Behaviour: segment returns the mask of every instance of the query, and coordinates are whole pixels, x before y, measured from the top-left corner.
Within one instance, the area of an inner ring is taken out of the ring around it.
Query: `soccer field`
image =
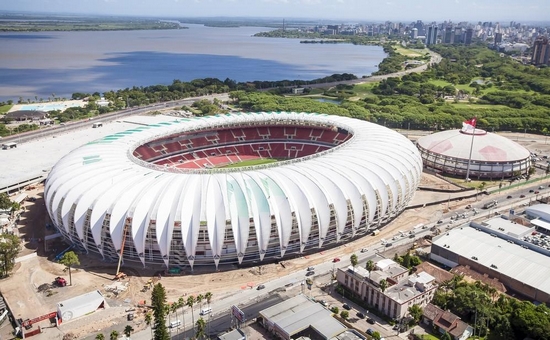
[[[277,162],[277,159],[264,158],[260,158],[258,159],[246,160],[241,162],[235,163],[228,165],[220,167],[222,168],[235,168],[242,167],[259,165],[272,163]]]

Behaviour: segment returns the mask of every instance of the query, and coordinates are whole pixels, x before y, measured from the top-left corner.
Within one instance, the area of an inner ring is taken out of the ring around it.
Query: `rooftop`
[[[303,295],[299,295],[276,305],[261,311],[260,314],[267,320],[275,324],[288,335],[291,336],[309,327],[313,328],[317,332],[327,339],[333,338],[347,329],[347,328],[331,316],[333,315],[320,304],[312,301]]]
[[[531,233],[534,229],[522,225],[518,223],[513,223],[509,220],[503,218],[499,216],[483,222],[480,224],[489,229],[495,231],[495,233],[507,235],[514,238],[520,238],[526,235]]]
[[[461,227],[449,231],[433,240],[433,244],[440,247],[444,247],[449,251],[469,259],[476,257],[476,261],[488,268],[524,283],[529,286],[533,287],[550,294],[550,258],[547,256],[529,249],[524,248],[517,244],[510,243],[505,240],[470,227]]]

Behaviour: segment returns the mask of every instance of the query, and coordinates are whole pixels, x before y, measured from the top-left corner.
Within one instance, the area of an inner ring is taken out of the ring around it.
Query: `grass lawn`
[[[8,112],[13,106],[14,105],[3,105],[1,106],[0,107],[0,114],[4,114]]]
[[[353,91],[355,94],[354,98],[355,97],[363,98],[368,96],[372,96],[372,90],[374,86],[378,85],[379,82],[367,82],[369,83],[358,84],[353,87]]]
[[[494,110],[497,109],[506,109],[507,107],[503,105],[480,104],[472,103],[467,103],[463,102],[455,103],[451,101],[447,102],[455,108],[460,109],[474,109],[472,110],[490,109]]]
[[[439,338],[433,335],[429,334],[422,334],[421,339],[424,340],[439,340]]]
[[[395,45],[397,46],[392,46],[394,47],[396,52],[403,55],[411,57],[417,57],[424,56],[427,51],[425,50],[417,50],[409,49],[405,48],[400,45]]]
[[[247,160],[242,162],[230,164],[230,165],[223,166],[220,168],[235,168],[248,166],[252,166],[272,163],[277,162],[277,159],[261,158],[262,159],[257,159]]]
[[[457,89],[460,90],[464,90],[470,93],[473,93],[474,89],[475,88],[470,87],[469,84],[462,84],[454,85],[444,80],[440,80],[440,79],[435,80],[431,79],[433,80],[429,80],[429,83],[434,84],[434,85],[443,87],[449,85],[453,86]],[[485,94],[504,90],[500,90],[497,86],[493,86],[488,88],[484,89],[481,90],[481,94],[477,97],[481,97]],[[515,90],[513,91],[507,91],[505,92],[516,93],[529,93],[528,91],[522,90]],[[472,82],[473,82],[479,79],[473,79]]]

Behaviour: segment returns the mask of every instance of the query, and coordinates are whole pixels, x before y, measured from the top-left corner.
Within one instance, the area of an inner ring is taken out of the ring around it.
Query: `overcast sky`
[[[550,0],[380,0],[376,1],[370,0],[2,0],[1,10],[113,15],[131,15],[169,17],[213,17],[217,16],[236,17],[265,17],[298,18],[377,21],[394,20],[411,21],[419,19],[425,21],[439,21],[450,20],[454,22],[465,21],[499,21],[506,24],[513,20],[519,22],[550,21]]]

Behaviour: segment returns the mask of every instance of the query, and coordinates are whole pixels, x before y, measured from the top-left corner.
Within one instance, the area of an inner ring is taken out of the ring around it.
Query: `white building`
[[[434,294],[437,288],[434,277],[425,272],[409,275],[409,270],[390,259],[384,259],[377,262],[374,270],[370,273],[363,267],[350,267],[338,270],[337,279],[339,283],[350,290],[368,304],[394,319],[400,319],[408,314],[408,308],[415,304],[423,307],[432,300]],[[382,280],[387,281],[387,287],[383,292],[380,286]]]

